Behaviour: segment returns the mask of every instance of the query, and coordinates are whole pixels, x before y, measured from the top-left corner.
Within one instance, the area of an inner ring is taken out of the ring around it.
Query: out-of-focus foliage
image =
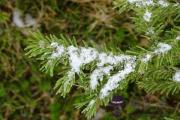
[[[98,47],[105,48],[109,50],[120,47],[125,50],[132,46],[139,44],[145,47],[148,43],[148,40],[136,35],[133,30],[133,27],[130,21],[128,13],[120,15],[113,9],[112,0],[0,0],[0,79],[1,77],[0,86],[0,119],[9,120],[23,119],[30,120],[30,119],[37,120],[41,119],[62,120],[85,120],[84,115],[81,114],[80,110],[74,109],[73,102],[81,101],[81,93],[73,92],[78,88],[74,87],[70,93],[71,95],[65,98],[55,95],[55,91],[52,89],[58,76],[51,78],[39,72],[40,64],[32,59],[27,59],[24,50],[27,44],[27,40],[32,37],[30,33],[36,31],[40,31],[44,34],[53,34],[60,37],[60,33],[71,37],[76,36],[78,44],[82,44],[82,40],[86,40],[88,44],[94,45],[98,44]],[[118,93],[124,97],[125,105],[121,110],[118,109],[120,116],[114,115],[114,111],[118,111],[116,109],[102,108],[107,112],[102,112],[103,118],[107,120],[118,119],[133,119],[135,118],[145,120],[153,118],[154,119],[164,119],[166,120],[178,118],[180,113],[178,100],[178,96],[168,97],[164,97],[158,94],[150,95],[139,89],[132,83],[126,92]],[[13,11],[18,10],[22,13],[22,18],[24,18],[26,14],[30,14],[36,21],[36,26],[19,28],[13,22]],[[140,40],[135,38],[140,37]]]

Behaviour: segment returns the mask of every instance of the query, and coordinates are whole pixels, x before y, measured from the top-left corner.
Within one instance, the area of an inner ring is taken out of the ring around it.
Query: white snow
[[[55,50],[52,52],[51,58],[54,59],[58,57],[60,57],[65,53],[65,49],[62,45],[58,45],[58,43],[56,42],[52,42],[50,46]]]
[[[91,48],[85,48],[81,47],[80,50],[80,58],[82,62],[82,64],[86,64],[91,62],[95,60],[97,57],[98,53],[95,49]]]
[[[64,54],[65,50],[66,49],[62,46],[57,46],[57,49],[56,47],[51,56],[53,59],[59,57]]]
[[[109,55],[106,53],[100,53],[98,56],[99,63],[98,61],[97,66],[104,66],[106,64],[115,65],[124,60],[128,58],[126,57],[130,57],[127,55],[121,55],[117,56],[110,54]]]
[[[107,82],[100,91],[100,97],[101,99],[109,95],[110,92],[115,89],[119,86],[121,80],[125,79],[128,75],[134,71],[136,66],[136,56],[124,55],[125,54],[118,55],[114,55],[111,53],[100,53],[94,49],[92,48],[87,48],[81,47],[79,48],[74,46],[70,46],[66,48],[56,42],[52,42],[50,46],[50,47],[54,49],[51,56],[52,58],[63,57],[61,56],[65,55],[68,57],[71,68],[68,73],[68,77],[70,81],[75,74],[75,73],[79,74],[82,66],[92,62],[92,61],[96,61],[97,65],[97,67],[90,75],[90,87],[92,90],[96,89],[99,83],[100,80],[100,83],[103,79],[105,75],[109,78]],[[169,45],[164,43],[159,43],[156,50],[147,54],[142,58],[140,58],[141,62],[147,62],[155,55],[157,55],[165,53],[169,51],[169,50],[173,47]],[[121,69],[116,73],[110,76],[110,72],[114,69],[114,67],[121,64],[123,65],[123,69],[119,68]]]
[[[71,65],[71,70],[75,72],[75,73],[79,73],[80,72],[80,68],[81,66],[91,62],[95,60],[97,57],[98,52],[95,49],[91,48],[82,48],[84,47],[79,48],[72,46],[67,47],[69,48],[64,48],[64,46],[60,45],[56,42],[52,42],[50,46],[55,49],[52,53],[51,58],[55,58],[60,57],[65,54],[67,54],[69,59],[70,67]]]
[[[146,63],[151,60],[153,56],[167,53],[168,51],[172,49],[172,46],[168,44],[164,43],[159,43],[158,42],[157,47],[154,51],[149,53],[145,55],[140,59],[142,61],[140,62]]]
[[[154,5],[154,4],[153,0],[144,0],[144,3],[149,6],[150,5]]]
[[[77,73],[81,72],[80,71],[80,66],[82,63],[80,59],[78,58],[80,57],[79,54],[79,49],[73,46],[71,46],[66,49],[68,49],[69,61],[72,71],[76,72]]]
[[[13,22],[16,26],[21,28],[25,26],[20,14],[20,11],[18,10],[14,10],[13,13],[13,17],[12,18]]]
[[[152,56],[151,54],[147,54],[141,58],[141,62],[146,63],[151,60]]]
[[[24,20],[21,16],[21,14],[20,10],[17,10],[17,9],[13,11],[13,15],[12,20],[15,25],[20,28],[28,27],[33,26],[37,24],[35,19],[29,14],[25,14],[25,18]]]
[[[96,68],[90,76],[90,85],[91,89],[96,89],[96,88],[98,84],[98,80],[101,81],[103,80],[103,76],[106,75],[108,75],[109,77],[110,72],[113,68],[114,67],[120,63],[124,63],[123,62],[131,59],[131,56],[125,55],[123,55],[115,56],[111,54],[108,55],[107,53],[100,53],[97,58],[99,62],[97,64],[97,70]],[[107,65],[108,64],[109,66],[104,67],[104,65]]]
[[[180,71],[176,71],[176,72],[173,77],[173,80],[179,82],[180,82]]]
[[[170,4],[165,0],[159,0],[158,3],[159,5],[163,7],[166,7]]]
[[[106,58],[111,58],[105,53],[100,53],[98,57],[99,61],[97,65],[98,66],[104,66],[102,65],[106,64],[110,62],[109,59]]]
[[[67,48],[68,50],[69,60],[72,70],[76,72],[77,73],[81,72],[80,71],[80,68],[81,66],[91,62],[95,60],[97,56],[98,53],[97,53],[95,49],[91,48],[85,48],[81,47],[79,50],[77,47],[71,46]]]
[[[139,1],[137,0],[128,0],[128,2],[133,3]]]
[[[176,40],[180,40],[180,36],[178,36],[177,35]]]
[[[101,53],[97,54],[96,61],[97,59],[97,67],[92,73],[90,76],[90,88],[92,89],[96,89],[97,85],[98,85],[98,81],[102,81],[104,76],[105,75],[109,76],[110,74],[110,72],[113,68],[114,67],[119,63],[121,63],[126,60],[131,58],[131,56],[125,55],[113,56],[115,55],[104,53]],[[109,66],[104,66],[107,65]]]
[[[52,52],[51,58],[53,58],[62,57],[64,54],[68,56],[70,67],[71,65],[71,72],[67,73],[71,75],[68,76],[73,76],[70,74],[74,74],[77,73],[78,75],[82,66],[89,63],[93,61],[96,61],[97,63],[97,67],[92,73],[90,76],[90,87],[91,89],[95,89],[97,87],[98,83],[98,81],[102,81],[105,75],[110,76],[110,71],[113,70],[114,67],[120,63],[124,64],[125,61],[128,65],[128,63],[131,62],[134,57],[134,56],[125,55],[121,55],[115,56],[112,54],[102,53],[98,53],[95,49],[91,48],[86,48],[82,47],[78,48],[73,46],[68,46],[70,47],[65,48],[61,45],[60,45],[56,42],[52,42],[50,46],[51,48],[55,48],[54,49]],[[127,73],[125,74],[128,74],[128,72],[126,71]],[[128,69],[124,69],[126,70]]]
[[[138,7],[142,7],[147,6],[154,5],[154,4],[153,0],[129,0],[127,1],[131,4],[134,4]]]
[[[115,89],[119,86],[119,82],[124,79],[125,79],[125,77],[129,74],[134,71],[136,65],[135,60],[136,59],[130,59],[132,60],[128,60],[127,63],[125,63],[124,69],[119,71],[119,72],[109,78],[109,79],[102,89],[101,88],[100,95],[100,99],[102,99],[107,96],[108,96],[111,91]]]
[[[167,53],[168,51],[172,49],[172,46],[168,44],[164,43],[160,43],[162,42],[158,43],[157,47],[158,47],[153,53],[156,55]]]
[[[127,0],[130,4],[134,4],[135,6],[140,7],[152,6],[156,5],[157,6],[166,7],[170,4],[166,1],[168,0],[159,0],[155,2],[152,0]]]
[[[154,32],[154,29],[155,28],[151,27],[147,29],[146,35],[152,35],[156,32]]]
[[[113,68],[113,66],[108,66],[106,67],[101,67],[94,70],[90,76],[90,88],[94,90],[96,88],[98,84],[98,80],[101,81],[103,80],[103,76],[106,75],[110,75],[110,72]]]
[[[147,10],[146,11],[144,14],[143,19],[148,22],[150,22],[152,14],[152,13]]]

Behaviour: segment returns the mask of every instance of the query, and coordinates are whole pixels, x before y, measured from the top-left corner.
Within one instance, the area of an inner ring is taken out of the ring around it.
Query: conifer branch
[[[171,3],[165,0],[115,0],[114,5],[121,13],[124,11],[133,10],[136,14],[132,19],[134,23],[135,32],[139,34],[143,34],[152,41],[151,46],[147,49],[138,46],[136,50],[132,49],[122,54],[114,54],[110,52],[105,52],[99,51],[95,48],[83,47],[78,46],[75,39],[70,39],[63,36],[59,38],[52,35],[48,36],[45,36],[40,33],[34,33],[32,38],[29,42],[29,44],[26,49],[26,55],[30,57],[42,61],[42,65],[41,70],[52,76],[57,73],[60,67],[63,74],[56,83],[55,88],[60,95],[65,96],[70,92],[72,87],[76,86],[84,92],[85,96],[83,100],[76,104],[76,108],[84,108],[83,112],[89,120],[95,114],[97,109],[102,105],[107,105],[115,93],[119,90],[126,88],[130,80],[137,82],[138,86],[144,89],[149,93],[153,93],[158,92],[167,95],[180,93],[180,75],[178,66],[180,65],[180,42],[179,38],[180,34],[179,32],[178,21],[180,17],[180,7],[175,3]],[[172,26],[169,28],[166,26]]]

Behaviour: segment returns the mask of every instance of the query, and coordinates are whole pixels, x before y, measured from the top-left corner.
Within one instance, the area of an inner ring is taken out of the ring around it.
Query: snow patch
[[[109,95],[111,91],[115,89],[119,86],[119,82],[126,78],[126,76],[133,72],[135,69],[136,64],[135,59],[136,58],[131,58],[131,60],[126,61],[125,65],[123,70],[117,71],[119,72],[109,78],[108,82],[107,82],[101,90],[100,93],[100,99],[102,99]]]
[[[138,7],[151,6],[155,5],[154,4],[153,0],[129,0],[127,1],[131,4],[134,4]]]
[[[96,61],[100,61],[97,64],[97,66],[98,68],[94,70],[92,74],[90,76],[90,85],[91,89],[93,89],[94,90],[98,84],[98,80],[101,81],[103,80],[103,76],[105,75],[110,76],[110,71],[117,65],[124,62],[131,59],[133,57],[128,55],[123,55],[115,56],[111,54],[107,55],[109,54],[104,53],[100,53],[97,58],[98,60]],[[103,67],[108,64],[110,66]]]
[[[69,57],[69,61],[72,71],[76,72],[77,73],[81,72],[80,71],[80,65],[82,64],[80,59],[78,58],[80,57],[79,54],[79,49],[73,46],[71,46],[67,48]]]
[[[146,63],[151,60],[152,56],[151,54],[147,54],[141,58],[141,62]]]
[[[172,47],[172,46],[168,44],[162,43],[158,43],[157,47],[158,47],[153,53],[157,55],[166,53],[173,48]]]
[[[25,26],[20,14],[21,13],[17,10],[14,10],[13,13],[13,17],[12,18],[13,22],[16,26],[21,28]]]
[[[58,43],[57,42],[53,42],[53,44],[52,42],[50,46],[51,46],[54,50],[51,55],[51,58],[54,59],[60,57],[65,53],[65,49],[62,45],[58,45]]]
[[[173,77],[173,80],[179,82],[180,82],[180,71],[176,71],[176,72]]]
[[[166,7],[170,4],[165,0],[159,0],[158,3],[159,5],[163,7]]]
[[[96,61],[97,65],[97,67],[90,75],[90,87],[93,91],[98,85],[100,80],[101,82],[106,74],[108,78],[109,77],[107,82],[100,91],[100,97],[101,99],[109,95],[110,92],[118,87],[120,82],[124,79],[131,73],[135,70],[136,64],[136,56],[124,55],[125,54],[118,55],[114,55],[111,53],[100,53],[94,49],[92,48],[87,48],[81,47],[79,48],[74,46],[70,46],[66,48],[64,46],[60,45],[56,42],[52,42],[50,45],[51,48],[55,48],[52,52],[51,58],[63,57],[61,56],[65,55],[68,57],[71,68],[68,73],[68,77],[70,81],[73,77],[74,77],[75,73],[79,74],[82,66],[92,62],[92,61]],[[158,43],[157,48],[154,52],[151,52],[146,55],[142,58],[141,57],[141,62],[147,62],[155,55],[157,55],[162,54],[167,52],[172,48],[170,45],[163,43]],[[112,75],[110,75],[111,70],[113,70],[116,66],[120,65],[121,64],[123,65],[123,69],[119,68],[121,69],[116,73]]]
[[[33,26],[37,24],[35,19],[29,14],[25,14],[25,18],[24,20],[21,16],[21,12],[20,11],[16,9],[16,10],[13,11],[13,13],[12,17],[13,15],[12,19],[13,23],[18,27],[21,28]]]
[[[177,35],[176,40],[180,40],[180,36],[178,36]]]
[[[151,27],[147,29],[146,35],[153,35],[155,33],[153,27]]]
[[[97,57],[98,52],[94,49],[92,48],[85,48],[81,47],[79,50],[77,47],[71,46],[67,48],[68,50],[69,60],[72,70],[76,72],[77,73],[81,72],[80,71],[80,68],[81,66],[91,62],[95,60]]]
[[[148,22],[150,22],[152,14],[152,13],[147,10],[146,11],[144,14],[143,19]]]
[[[110,72],[113,68],[113,66],[108,66],[106,67],[101,67],[94,70],[90,76],[90,88],[94,90],[97,86],[98,84],[98,80],[101,81],[103,80],[103,76],[106,75],[108,75],[109,77],[110,73]]]

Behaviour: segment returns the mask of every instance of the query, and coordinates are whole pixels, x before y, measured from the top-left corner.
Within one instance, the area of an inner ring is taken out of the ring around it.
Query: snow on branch
[[[157,47],[154,51],[149,53],[145,55],[141,58],[141,62],[147,63],[146,62],[150,61],[153,56],[167,53],[168,51],[172,49],[172,46],[168,44],[164,43],[160,43],[162,42],[158,43]]]
[[[151,6],[155,6],[156,5],[157,6],[166,7],[170,4],[166,1],[168,0],[159,0],[156,2],[152,0],[127,0],[127,2],[134,5],[138,7],[144,7]]]
[[[179,82],[180,82],[180,71],[176,71],[173,77],[173,80]]]
[[[137,62],[135,61],[139,60],[138,56],[127,55],[123,54],[118,55],[114,55],[111,53],[98,52],[97,50],[93,48],[77,47],[73,46],[65,47],[56,42],[51,42],[50,46],[53,50],[51,56],[48,58],[53,59],[60,58],[64,56],[68,57],[69,64],[71,68],[68,72],[68,79],[71,80],[72,76],[76,74],[80,74],[81,71],[83,71],[82,66],[89,64],[92,62],[96,62],[96,67],[89,76],[90,82],[89,81],[90,87],[90,89],[95,90],[99,84],[99,82],[103,81],[105,76],[108,78],[107,83],[106,82],[100,91],[100,96],[99,94],[100,99],[102,99],[109,95],[109,93],[118,87],[121,81],[127,77],[130,73],[134,72],[137,64]],[[147,54],[142,58],[141,56],[140,61],[143,62],[147,62],[152,59],[155,55],[165,54],[166,53],[173,48],[172,47],[172,46],[168,44],[164,43],[157,43],[157,48],[153,51]],[[116,73],[112,74],[111,71],[112,71],[116,68],[117,71],[117,66],[119,70]]]
[[[122,54],[116,55],[112,53],[108,52],[99,52],[97,49],[89,47],[78,47],[71,45],[67,41],[63,36],[59,39],[53,36],[47,37],[42,36],[39,34],[35,35],[35,42],[33,38],[31,45],[25,49],[28,50],[27,55],[31,57],[38,57],[39,60],[43,60],[44,65],[43,65],[41,70],[44,70],[51,75],[53,75],[54,69],[60,63],[67,65],[65,72],[61,78],[56,82],[55,88],[57,92],[64,96],[70,91],[73,85],[77,85],[84,89],[89,96],[88,100],[92,100],[88,103],[84,103],[79,106],[84,106],[85,104],[88,106],[82,111],[89,117],[93,115],[96,111],[96,106],[99,105],[98,99],[105,105],[112,96],[111,96],[117,89],[122,88],[128,83],[128,79],[136,75],[136,69],[138,72],[139,68],[145,69],[140,66],[148,63],[153,57],[163,55],[163,56],[171,50],[176,42],[179,42],[177,35],[172,42],[173,43],[169,42],[169,44],[160,42],[156,44],[156,46],[148,52],[143,55],[141,54],[137,56],[133,55]],[[175,81],[180,81],[179,78],[180,73],[176,72],[172,78]],[[84,83],[75,80],[77,74],[82,81],[84,77],[88,81],[84,81]]]

